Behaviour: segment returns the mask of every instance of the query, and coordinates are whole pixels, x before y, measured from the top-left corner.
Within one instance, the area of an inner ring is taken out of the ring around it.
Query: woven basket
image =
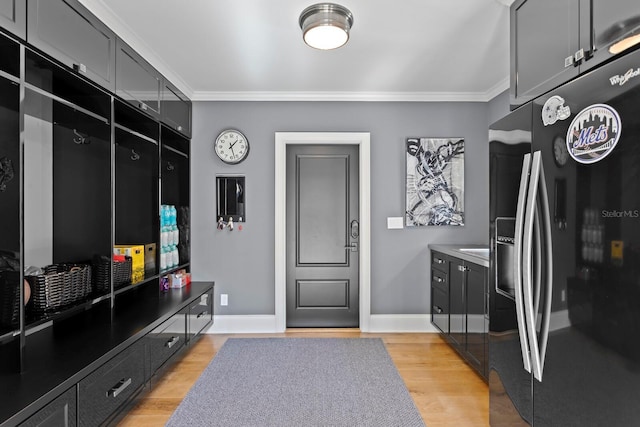
[[[20,273],[13,271],[0,271],[0,325],[13,328],[19,326],[20,295],[19,294]]]
[[[40,314],[53,312],[79,301],[87,298],[91,293],[92,288],[91,275],[91,266],[86,264],[55,264],[44,268],[44,274],[26,277],[30,284],[32,289],[32,303],[31,308],[35,314]]]
[[[110,273],[109,275],[110,260],[108,257],[100,256],[93,259],[94,277],[94,287],[97,293],[105,293],[110,291]],[[131,282],[132,262],[132,257],[125,257],[125,262],[113,262],[113,276],[114,288],[116,289],[128,284]]]

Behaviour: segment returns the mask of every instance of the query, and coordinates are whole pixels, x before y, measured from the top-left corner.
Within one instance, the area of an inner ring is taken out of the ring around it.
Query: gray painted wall
[[[510,111],[509,95],[509,91],[508,89],[503,92],[495,97],[487,103],[488,109],[489,124],[493,123],[507,115]]]
[[[488,243],[488,103],[290,102],[194,102],[192,160],[192,273],[195,280],[214,280],[216,284],[215,313],[221,315],[251,315],[274,314],[274,226],[275,132],[371,132],[371,314],[429,314],[429,253],[427,245],[431,243]],[[437,137],[465,137],[465,185],[466,223],[464,227],[427,227],[416,229],[386,230],[387,218],[403,216],[405,181],[405,138],[414,136]],[[216,230],[215,205],[215,178],[217,174],[246,174],[246,220],[241,231]],[[248,159],[236,166],[226,165],[215,157],[212,143],[220,131],[230,127],[240,129],[249,139],[251,148]],[[229,306],[219,307],[220,293],[229,294]]]

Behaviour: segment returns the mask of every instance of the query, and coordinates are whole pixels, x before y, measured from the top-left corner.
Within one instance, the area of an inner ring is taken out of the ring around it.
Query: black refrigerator
[[[489,133],[490,147],[490,301],[489,358],[490,420],[491,426],[640,426],[640,50],[636,50],[572,81],[521,107],[491,126]]]

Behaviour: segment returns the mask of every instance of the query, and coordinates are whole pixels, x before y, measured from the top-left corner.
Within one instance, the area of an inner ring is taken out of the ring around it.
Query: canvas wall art
[[[406,227],[423,226],[464,226],[464,138],[424,138],[407,138],[406,143],[406,204],[405,223]]]

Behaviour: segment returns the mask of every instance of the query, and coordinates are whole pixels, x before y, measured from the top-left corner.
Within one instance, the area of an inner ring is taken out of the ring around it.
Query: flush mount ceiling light
[[[299,20],[299,24],[302,30],[305,43],[311,47],[318,49],[325,50],[335,49],[344,45],[349,40],[349,32],[353,24],[353,15],[348,9],[340,5],[332,3],[320,3],[307,7],[301,14]]]

